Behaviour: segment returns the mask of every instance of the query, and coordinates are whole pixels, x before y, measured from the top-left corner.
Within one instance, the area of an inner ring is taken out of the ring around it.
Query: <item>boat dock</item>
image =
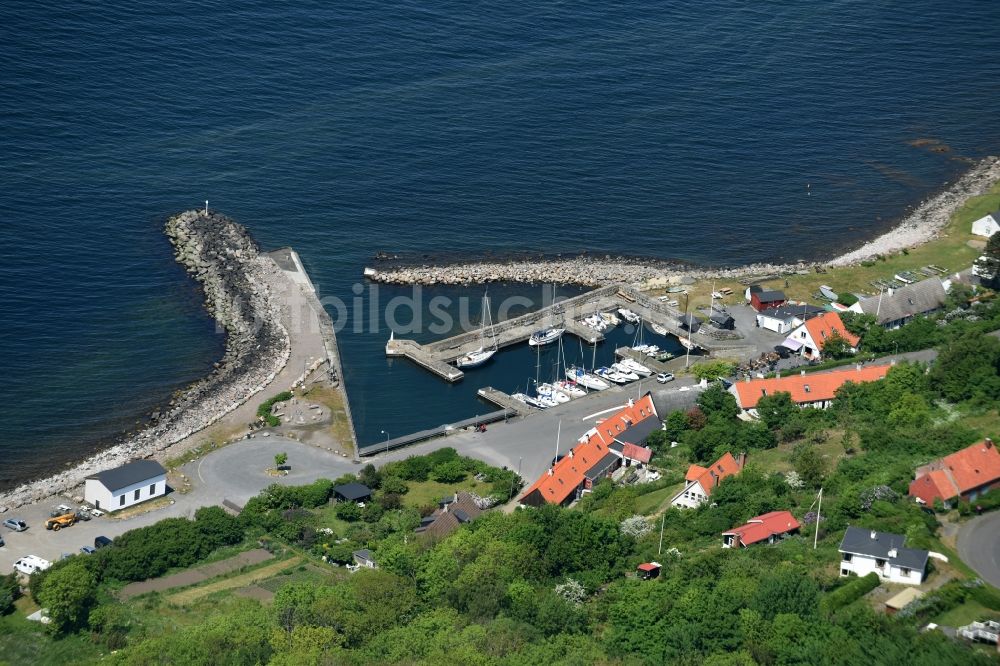
[[[367,457],[441,436],[450,434],[483,424],[495,423],[518,415],[507,409],[502,409],[483,415],[478,415],[474,417],[453,423],[411,433],[407,435],[368,445],[359,448],[358,453],[360,457]]]
[[[643,365],[657,373],[669,372],[667,364],[641,353],[636,351],[630,347],[620,347],[615,350],[615,355],[620,358],[629,358]]]
[[[581,322],[585,317],[601,312],[613,312],[622,307],[628,308],[637,313],[645,322],[659,325],[670,334],[680,337],[691,336],[679,323],[683,312],[654,299],[631,287],[623,285],[612,285],[552,304],[530,313],[494,324],[486,329],[486,340],[495,339],[498,349],[526,342],[534,332],[547,328],[564,328],[567,333],[577,337],[589,344],[596,344],[604,339],[603,334]],[[405,357],[449,382],[458,382],[465,374],[452,364],[459,358],[483,345],[483,333],[477,330],[459,334],[439,341],[424,344],[392,337],[386,344],[386,355],[390,357]],[[709,354],[718,353],[740,356],[753,351],[737,332],[714,330],[710,333],[700,332],[695,336],[694,343]],[[648,358],[638,359],[645,364]]]
[[[515,413],[519,416],[526,416],[539,410],[519,400],[515,399],[508,394],[491,387],[485,387],[478,390],[478,396],[501,407]]]

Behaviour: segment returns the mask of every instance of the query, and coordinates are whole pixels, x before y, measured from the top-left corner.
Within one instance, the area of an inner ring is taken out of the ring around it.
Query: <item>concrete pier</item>
[[[585,317],[601,312],[613,312],[621,307],[628,308],[637,313],[644,321],[662,326],[670,334],[680,337],[692,337],[696,345],[710,354],[723,353],[728,356],[749,357],[754,354],[753,348],[737,333],[704,326],[693,337],[678,324],[683,312],[647,296],[634,288],[624,285],[612,285],[546,306],[537,311],[497,323],[487,331],[487,341],[495,338],[498,349],[526,342],[535,331],[551,327],[564,328],[566,333],[577,337],[592,345],[604,340],[604,335],[581,322]],[[449,382],[455,382],[464,378],[464,373],[452,364],[459,358],[483,345],[481,331],[472,331],[422,345],[414,341],[391,338],[386,344],[386,355],[390,357],[398,356],[407,358]]]
[[[651,369],[656,373],[669,372],[667,364],[636,351],[629,347],[622,347],[615,350],[615,355],[619,358],[630,358]]]
[[[526,416],[539,410],[512,397],[508,394],[491,387],[485,387],[478,390],[478,395],[484,399],[503,408],[515,413],[520,416]]]

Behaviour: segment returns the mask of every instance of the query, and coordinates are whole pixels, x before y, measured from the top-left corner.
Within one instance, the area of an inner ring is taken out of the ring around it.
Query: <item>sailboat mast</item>
[[[558,460],[559,454],[559,449],[561,430],[561,418],[558,423],[556,444],[554,462]]]

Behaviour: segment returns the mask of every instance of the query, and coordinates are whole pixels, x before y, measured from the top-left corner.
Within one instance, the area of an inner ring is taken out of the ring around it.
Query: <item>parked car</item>
[[[95,551],[95,549],[89,546],[84,546],[80,548],[80,551],[84,554],[90,555],[97,551]]]
[[[51,562],[34,555],[29,555],[17,560],[14,564],[14,569],[21,573],[29,576],[39,571],[47,570],[51,565]]]
[[[77,520],[88,521],[92,519],[90,514],[85,511],[78,511],[75,515]]]
[[[20,532],[25,531],[28,527],[27,523],[23,520],[14,518],[10,518],[3,521],[3,525],[8,528],[15,531]]]
[[[5,546],[5,542],[1,534],[0,537],[0,547],[4,547]]]
[[[98,509],[94,508],[93,508],[89,510],[90,514],[95,517],[100,517],[104,515],[104,512]]]
[[[656,378],[657,382],[664,384],[674,380],[675,378],[674,373],[659,373]]]
[[[56,517],[64,515],[73,512],[73,508],[64,504],[61,504],[53,508],[53,509],[50,513],[50,517]]]
[[[72,526],[76,521],[76,517],[74,513],[68,513],[66,514],[50,518],[45,522],[45,526],[46,530],[51,530],[58,531],[62,528]]]
[[[113,542],[113,540],[105,536],[97,536],[94,541],[94,545],[95,549],[99,549],[111,545]]]

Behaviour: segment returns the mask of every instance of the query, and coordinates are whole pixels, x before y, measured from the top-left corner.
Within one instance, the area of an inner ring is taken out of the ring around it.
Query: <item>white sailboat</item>
[[[641,376],[647,377],[652,375],[652,370],[648,367],[631,358],[626,357],[620,361],[620,365]]]
[[[544,383],[536,386],[537,395],[542,396],[550,397],[560,404],[570,401],[570,396],[554,385],[548,383]]]
[[[630,381],[635,381],[639,379],[639,374],[623,363],[618,362],[611,365],[611,369],[617,372]]]
[[[575,384],[577,383],[567,380],[563,380],[553,383],[559,390],[573,398],[577,398],[586,396],[586,391]]]
[[[666,336],[669,332],[666,328],[660,325],[653,322],[648,322],[651,329],[657,334]]]
[[[566,376],[568,380],[574,382],[579,385],[591,390],[598,390],[598,391],[610,389],[610,384],[599,377],[595,375],[588,373],[581,368],[572,366],[566,370]]]
[[[639,323],[640,319],[639,315],[629,309],[625,308],[619,308],[617,311],[620,316],[627,322],[633,324]]]
[[[549,344],[561,338],[565,330],[562,328],[550,328],[538,331],[532,333],[532,334],[528,341],[530,346],[541,346]]]
[[[491,359],[497,352],[498,348],[495,335],[491,321],[491,315],[488,296],[484,295],[483,302],[483,315],[482,320],[481,343],[479,348],[466,354],[456,361],[457,368],[466,369],[475,368],[481,366]],[[486,333],[488,327],[492,338],[492,347],[486,347]]]

